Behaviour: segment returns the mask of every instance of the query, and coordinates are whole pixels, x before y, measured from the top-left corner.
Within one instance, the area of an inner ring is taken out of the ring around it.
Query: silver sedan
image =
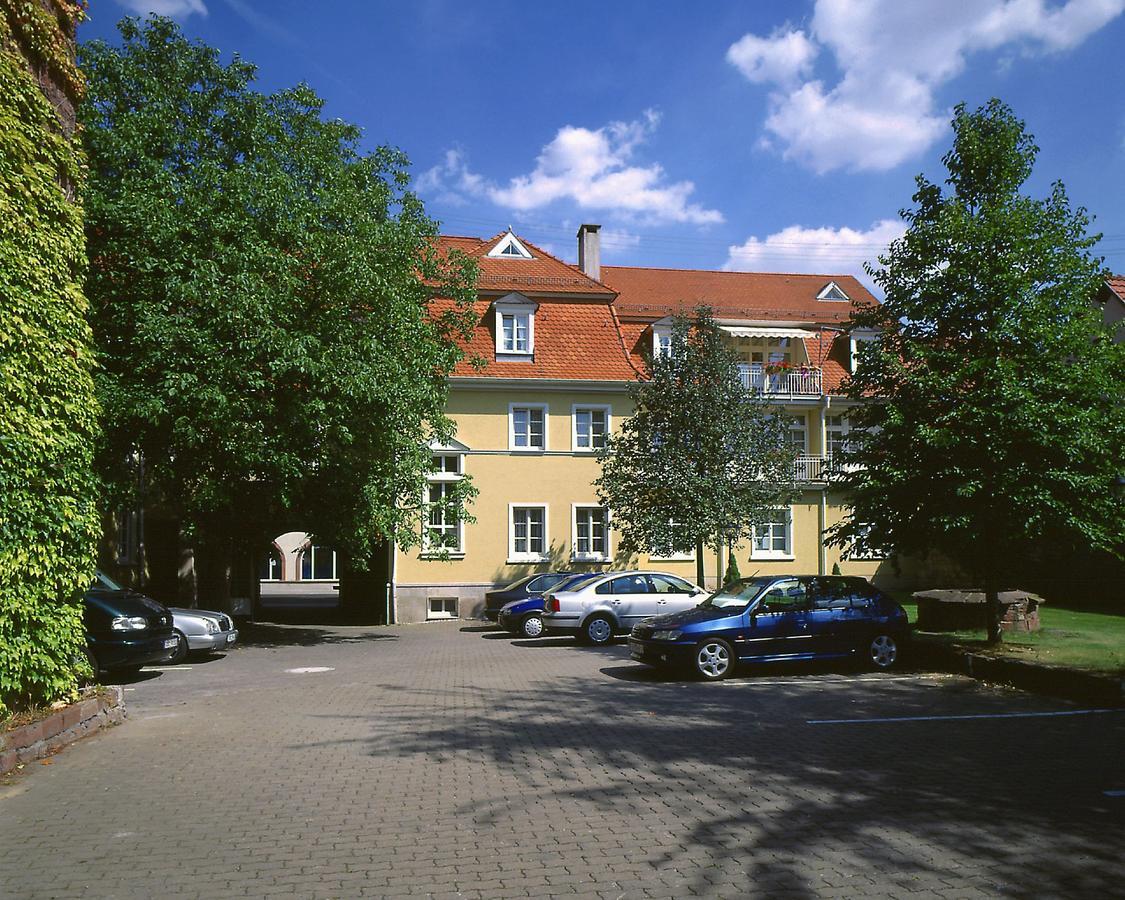
[[[170,608],[173,618],[174,636],[177,640],[177,644],[168,661],[174,665],[183,662],[190,652],[217,652],[233,646],[239,635],[230,616],[225,613],[198,609]]]

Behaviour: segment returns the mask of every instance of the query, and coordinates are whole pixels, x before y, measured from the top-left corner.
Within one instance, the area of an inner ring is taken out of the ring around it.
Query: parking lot
[[[714,685],[677,680],[631,662],[624,644],[584,649],[565,639],[515,640],[475,623],[447,622],[394,628],[254,625],[228,656],[138,675],[126,686],[130,720],[0,784],[0,897],[363,896],[775,896],[1111,897],[1125,895],[1125,715],[909,669],[866,675],[845,667],[771,668]]]

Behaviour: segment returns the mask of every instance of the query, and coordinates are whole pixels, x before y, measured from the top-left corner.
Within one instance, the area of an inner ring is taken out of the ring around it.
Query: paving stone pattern
[[[385,628],[258,625],[229,656],[131,679],[128,723],[67,749],[47,766],[32,765],[0,787],[0,897],[468,897],[581,896],[615,898],[708,896],[873,897],[1125,897],[1125,800],[1104,793],[1125,788],[1125,714],[814,726],[809,720],[1034,712],[1074,709],[1064,702],[925,673],[869,677],[844,668],[774,669],[714,685],[675,680],[630,663],[625,647],[581,648],[561,639],[513,640],[474,625],[455,622]],[[293,675],[285,669],[324,666],[333,671]]]

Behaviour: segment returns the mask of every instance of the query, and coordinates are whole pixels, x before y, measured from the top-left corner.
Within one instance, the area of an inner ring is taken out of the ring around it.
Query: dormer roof
[[[482,295],[506,294],[515,290],[525,295],[586,295],[605,300],[612,298],[614,292],[607,285],[588,276],[575,266],[569,264],[528,241],[507,230],[487,240],[460,236],[439,236],[438,250],[456,249],[476,259],[479,265],[478,292]],[[504,254],[503,249],[517,246],[531,256]]]

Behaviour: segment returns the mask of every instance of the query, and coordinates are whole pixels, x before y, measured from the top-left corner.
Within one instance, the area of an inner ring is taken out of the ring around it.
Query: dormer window
[[[534,354],[534,321],[537,305],[519,294],[514,293],[497,300],[494,305],[496,353],[497,357],[528,357]]]
[[[486,255],[491,258],[524,259],[530,260],[534,258],[526,246],[509,230],[490,252]]]
[[[524,312],[515,312],[511,313],[499,313],[501,324],[501,342],[500,351],[507,353],[524,353],[529,352],[530,313]]]
[[[822,301],[845,302],[850,302],[848,295],[834,282],[830,282],[817,294],[817,299]]]
[[[670,357],[673,352],[673,327],[669,318],[652,324],[653,336],[653,358]]]

